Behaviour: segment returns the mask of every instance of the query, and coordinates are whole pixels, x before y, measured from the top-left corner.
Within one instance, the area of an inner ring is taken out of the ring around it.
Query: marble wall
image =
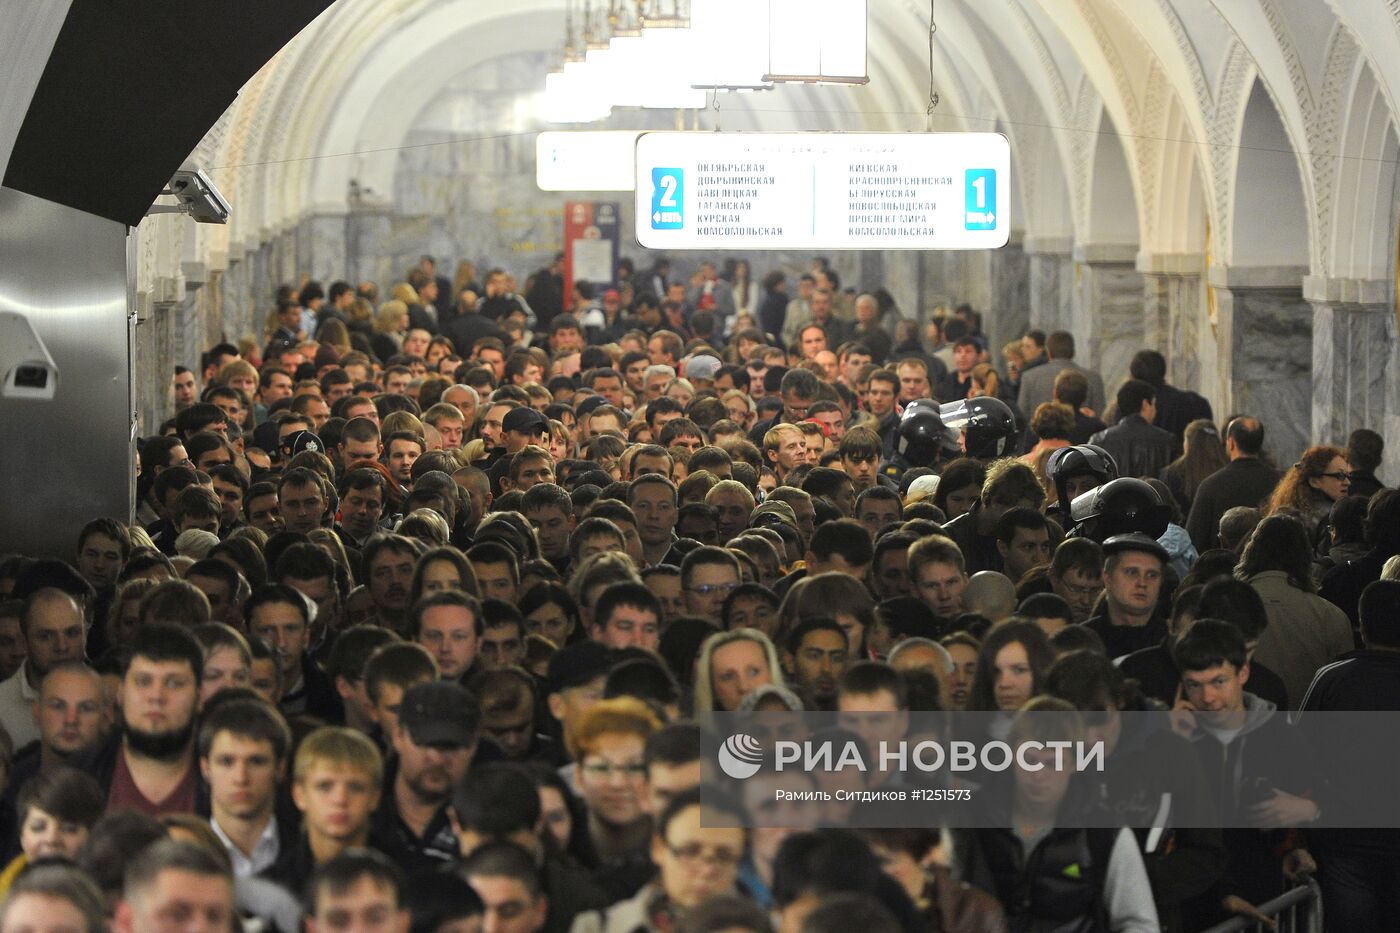
[[[1201,327],[1207,313],[1203,299],[1201,275],[1179,274],[1144,273],[1143,346],[1158,349],[1166,358],[1168,366],[1168,382],[1177,387],[1194,391],[1208,391],[1209,387],[1203,387],[1200,360]]]
[[[1231,368],[1233,395],[1230,412],[1251,414],[1261,419],[1265,425],[1266,447],[1277,465],[1287,468],[1311,442],[1313,315],[1311,306],[1302,297],[1301,287],[1238,288],[1223,290],[1231,320]]]
[[[1383,432],[1388,399],[1397,399],[1395,395],[1387,395],[1387,376],[1394,369],[1396,322],[1394,307],[1390,303],[1359,304],[1313,301],[1314,323],[1312,342],[1312,431],[1316,441],[1344,445],[1351,430],[1364,427]]]
[[[989,264],[992,295],[983,318],[983,326],[989,339],[994,363],[999,366],[1004,362],[999,349],[1010,341],[1018,340],[1029,327],[1030,317],[1030,259],[1018,240],[1013,239],[1005,248],[986,254]]]
[[[1106,393],[1111,399],[1117,387],[1128,374],[1128,365],[1133,355],[1144,346],[1143,277],[1130,262],[1079,262],[1077,272],[1076,334],[1077,340],[1076,361],[1099,372],[1103,379]]]
[[[1028,308],[1028,325],[1048,333],[1072,326],[1074,295],[1074,273],[1073,262],[1068,252],[1029,252],[1027,292]]]

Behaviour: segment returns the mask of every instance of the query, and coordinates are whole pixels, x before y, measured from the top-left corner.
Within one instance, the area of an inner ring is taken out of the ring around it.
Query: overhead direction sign
[[[983,249],[1004,247],[1010,236],[1010,147],[1004,135],[992,133],[894,134],[714,133],[657,132],[640,134],[636,143],[636,230],[638,241],[649,249]]]

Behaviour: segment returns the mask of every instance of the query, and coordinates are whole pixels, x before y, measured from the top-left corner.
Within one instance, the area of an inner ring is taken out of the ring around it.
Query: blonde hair
[[[397,432],[410,432],[422,439],[425,434],[423,422],[416,416],[407,411],[397,411],[391,413],[383,418],[381,426],[381,436],[387,438]]]
[[[420,304],[421,300],[417,292],[412,285],[407,282],[399,282],[394,285],[391,291],[394,299],[401,302],[406,306]]]
[[[778,686],[785,686],[782,668],[775,646],[769,638],[757,629],[743,627],[711,635],[702,645],[698,660],[695,681],[695,714],[716,711],[713,684],[712,657],[715,651],[729,644],[741,641],[750,641],[759,645],[763,651],[769,668],[770,682]]]
[[[259,377],[257,369],[245,359],[232,360],[223,366],[216,377],[218,384],[227,385],[230,379],[240,375],[257,381]]]
[[[389,300],[380,305],[374,316],[373,327],[376,332],[388,334],[397,334],[408,313],[408,307],[405,302],[398,300]]]
[[[372,741],[359,731],[341,727],[322,727],[314,731],[304,739],[296,751],[293,770],[293,781],[300,784],[317,764],[326,763],[334,766],[347,767],[361,771],[376,789],[382,783],[383,761],[381,754]]]

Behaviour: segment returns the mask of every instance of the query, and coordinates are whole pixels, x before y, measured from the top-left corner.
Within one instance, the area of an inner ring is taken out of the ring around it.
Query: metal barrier
[[[1204,933],[1291,933],[1323,933],[1323,911],[1320,889],[1313,877],[1304,875],[1302,884],[1289,890],[1279,897],[1259,906],[1260,913],[1276,922],[1276,927],[1270,928],[1260,921],[1241,916],[1236,917],[1206,929]]]

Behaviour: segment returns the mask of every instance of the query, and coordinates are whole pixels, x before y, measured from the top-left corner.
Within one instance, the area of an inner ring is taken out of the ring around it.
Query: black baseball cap
[[[1111,536],[1104,541],[1102,549],[1105,556],[1131,551],[1145,552],[1153,555],[1165,564],[1170,561],[1170,556],[1165,548],[1156,540],[1140,532],[1135,532]]]
[[[471,747],[477,743],[480,726],[480,708],[477,699],[460,684],[449,680],[414,685],[404,692],[399,713],[399,721],[417,746],[433,746]]]
[[[542,433],[546,430],[548,420],[543,413],[528,407],[521,407],[512,409],[506,413],[502,420],[502,431],[513,431],[521,433]]]

